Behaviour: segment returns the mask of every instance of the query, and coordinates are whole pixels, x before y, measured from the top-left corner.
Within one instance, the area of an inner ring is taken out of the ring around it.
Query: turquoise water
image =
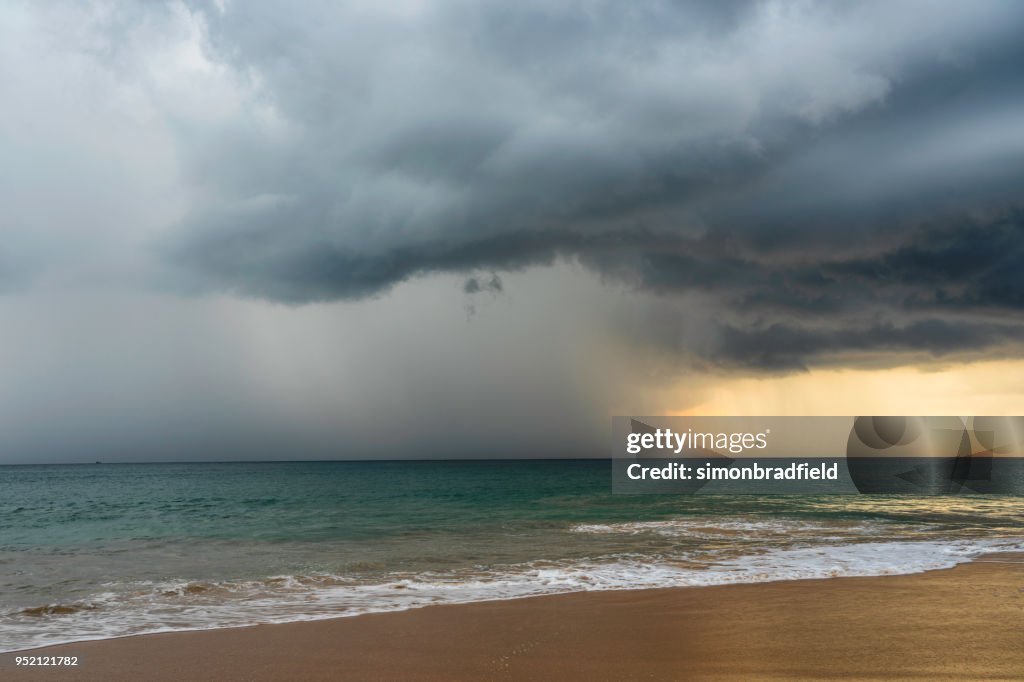
[[[573,591],[913,572],[952,565],[981,553],[1024,548],[1024,501],[1017,497],[926,498],[849,496],[801,497],[612,495],[609,461],[231,463],[0,467],[0,649],[10,650],[51,643],[149,632],[321,618],[427,605]]]

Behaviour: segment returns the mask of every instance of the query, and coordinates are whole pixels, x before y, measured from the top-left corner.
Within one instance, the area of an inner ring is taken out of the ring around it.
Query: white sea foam
[[[819,540],[828,537],[860,536],[891,532],[893,525],[875,521],[858,521],[841,522],[832,520],[825,522],[807,520],[704,517],[697,516],[665,520],[603,524],[579,524],[570,529],[576,533],[637,535],[648,533],[673,537],[688,537],[705,538],[745,536],[755,539],[776,536],[783,536],[789,539],[802,535],[810,535]]]
[[[567,592],[701,586],[837,577],[906,574],[950,567],[984,553],[1024,550],[1022,539],[870,541],[863,541],[762,548],[739,556],[704,552],[658,560],[630,555],[570,563],[538,562],[473,571],[396,576],[375,584],[360,584],[344,576],[321,574],[302,576],[277,576],[261,580],[203,583],[175,581],[109,585],[109,591],[91,595],[88,600],[56,609],[62,615],[13,613],[0,616],[0,641],[6,651],[70,642],[145,633],[216,628],[330,618],[376,612],[403,610],[441,603],[449,604],[519,598]],[[819,524],[784,521],[717,521],[692,520],[575,527],[578,533],[687,532],[715,527],[720,532],[794,532],[794,522],[812,530]],[[861,535],[869,531],[851,523],[848,532]]]

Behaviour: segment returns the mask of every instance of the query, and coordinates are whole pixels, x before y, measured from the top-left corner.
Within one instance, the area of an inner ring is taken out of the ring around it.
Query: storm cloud
[[[945,354],[992,349],[1011,354],[1024,336],[1020,263],[1024,250],[1024,7],[1018,2],[567,2],[195,2],[10,5],[1,74],[12,105],[3,116],[7,154],[0,289],[95,284],[193,295],[222,294],[291,305],[379,298],[401,283],[440,273],[464,281],[462,296],[505,290],[502,275],[567,261],[592,270],[609,288],[624,287],[666,302],[696,301],[696,310],[636,328],[635,339],[716,365],[788,371],[846,352]],[[44,184],[57,201],[25,191]]]
[[[239,78],[249,103],[267,112],[246,130],[184,132],[191,155],[185,170],[207,194],[160,243],[160,254],[187,286],[295,303],[374,296],[407,279],[434,272],[508,271],[569,257],[614,281],[661,293],[696,292],[726,309],[720,346],[704,350],[705,358],[748,365],[797,365],[823,351],[991,347],[1022,336],[1015,325],[1022,299],[1016,271],[1024,245],[1020,208],[1024,155],[1024,14],[1018,4],[813,3],[529,3],[413,3],[384,10],[364,5],[309,5],[299,12],[271,3],[236,8],[195,5],[207,57]],[[1012,317],[992,335],[982,312]],[[787,346],[783,359],[769,349],[778,340]]]

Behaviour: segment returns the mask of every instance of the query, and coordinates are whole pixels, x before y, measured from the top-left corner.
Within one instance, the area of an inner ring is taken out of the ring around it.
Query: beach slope
[[[582,593],[421,609],[312,622],[209,631],[160,634],[58,646],[29,652],[36,655],[78,655],[81,665],[73,669],[13,667],[13,654],[0,655],[0,678],[24,680],[463,680],[542,679],[618,680],[685,679],[1024,679],[1024,555],[992,555],[956,568],[906,576],[843,578],[701,588]]]

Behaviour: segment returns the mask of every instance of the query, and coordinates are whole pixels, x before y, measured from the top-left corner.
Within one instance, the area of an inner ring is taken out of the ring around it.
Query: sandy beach
[[[207,631],[159,634],[65,645],[30,651],[34,655],[78,655],[77,668],[15,668],[13,653],[0,656],[0,671],[5,680],[354,680],[553,679],[620,680],[679,679],[1024,679],[1024,555],[1001,553],[950,569],[914,575],[798,581],[697,588],[581,593],[461,605],[450,605],[322,621]]]

